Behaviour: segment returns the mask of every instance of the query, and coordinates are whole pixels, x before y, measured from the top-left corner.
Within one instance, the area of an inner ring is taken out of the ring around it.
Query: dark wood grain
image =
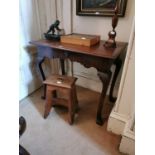
[[[93,46],[89,47],[77,45],[71,44],[62,43],[57,41],[40,40],[36,41],[31,41],[30,43],[35,45],[40,46],[50,47],[54,49],[56,49],[78,53],[89,55],[100,57],[114,59],[116,59],[125,48],[127,44],[123,42],[117,42],[117,48],[112,49],[114,48],[109,49],[104,47],[103,44],[106,41],[100,41],[99,44],[97,44]]]

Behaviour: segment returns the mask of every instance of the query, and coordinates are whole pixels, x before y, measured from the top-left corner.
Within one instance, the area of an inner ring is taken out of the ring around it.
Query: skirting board
[[[35,79],[31,81],[30,84],[28,84],[22,83],[20,87],[20,91],[21,89],[19,97],[19,102],[35,91],[41,87],[42,85],[42,84],[39,80],[35,80]]]
[[[120,152],[131,155],[135,155],[135,140],[131,138],[124,136],[122,136],[122,137],[119,149]]]
[[[108,123],[107,130],[110,132],[120,135],[122,135],[121,143],[120,144],[119,151],[126,154],[133,155],[135,154],[135,139],[134,132],[130,130],[128,130],[126,129],[129,119],[116,113],[112,113],[109,118]]]
[[[65,61],[65,67],[68,75],[74,76],[78,78],[78,79],[76,83],[77,85],[93,90],[97,92],[101,92],[102,88],[102,84],[98,76],[97,75],[97,70],[94,68],[87,68],[87,69],[79,63],[75,62],[74,63],[70,61]],[[119,87],[121,76],[121,72],[123,71],[120,71],[120,74],[119,74],[115,84],[114,91],[114,95],[118,93],[117,92]],[[111,80],[112,80],[115,68],[114,64],[111,68],[112,74]],[[111,83],[110,81],[109,87],[107,92],[107,96],[109,94],[109,90],[111,85]]]
[[[85,88],[87,88],[97,92],[101,92],[102,88],[102,83],[98,80],[99,81],[92,79],[90,79],[90,78],[80,74],[74,74],[74,76],[78,78],[77,83],[76,84]]]
[[[102,84],[99,78],[92,75],[87,75],[85,72],[85,74],[81,72],[82,73],[76,73],[78,72],[74,73],[74,76],[78,78],[78,79],[76,84],[80,86],[84,87],[97,92],[101,92],[102,88]],[[119,84],[116,83],[116,85],[114,89],[114,95],[117,94],[117,89],[118,91]],[[107,96],[109,93],[111,84],[110,84],[107,92]]]
[[[123,134],[127,121],[128,123],[129,118],[124,115],[121,115],[113,111],[112,111],[109,117],[107,129],[109,131],[116,134],[121,135]]]

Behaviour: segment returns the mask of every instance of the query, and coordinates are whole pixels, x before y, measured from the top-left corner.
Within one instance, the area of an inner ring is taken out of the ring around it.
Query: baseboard
[[[100,80],[94,78],[96,77],[88,76],[87,74],[87,76],[81,73],[80,74],[76,73],[74,73],[74,76],[78,78],[77,83],[76,84],[85,88],[87,88],[94,91],[99,92],[101,92],[102,88],[102,82],[101,84]]]
[[[127,116],[123,115],[121,115],[113,111],[112,111],[109,117],[107,129],[109,131],[116,134],[121,135],[123,134],[127,121],[128,123],[129,118]]]
[[[133,135],[132,133],[131,136],[129,136],[123,135],[121,141],[119,149],[120,152],[130,155],[135,155],[135,139],[131,138]]]
[[[109,117],[107,129],[108,131],[114,133],[118,135],[122,135],[122,137],[119,149],[120,152],[130,155],[134,155],[135,151],[135,137],[134,130],[132,130],[131,125],[131,120],[132,122],[134,121],[130,118],[124,115],[122,115],[116,112],[112,111],[112,112]]]
[[[30,84],[28,85],[22,85],[23,89],[22,87],[23,92],[19,95],[19,102],[20,102],[28,96],[37,90],[42,86],[42,83],[38,80],[32,80]]]
[[[83,72],[76,72],[75,71],[74,76],[78,78],[77,82],[76,84],[85,88],[87,88],[94,91],[99,92],[101,92],[102,88],[102,84],[100,80],[97,76]],[[119,87],[119,84],[116,83],[114,90],[114,94],[116,94]],[[111,83],[110,83],[107,91],[107,95],[109,94],[109,90],[110,90]]]

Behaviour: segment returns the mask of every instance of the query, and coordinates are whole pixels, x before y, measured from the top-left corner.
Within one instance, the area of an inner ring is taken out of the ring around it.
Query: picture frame
[[[118,14],[116,14],[120,17],[124,17],[127,3],[127,0],[76,0],[76,15],[83,16],[113,16],[114,14],[114,10],[117,2],[118,8]]]

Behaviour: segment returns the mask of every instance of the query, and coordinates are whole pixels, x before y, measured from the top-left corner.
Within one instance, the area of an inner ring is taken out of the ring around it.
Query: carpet
[[[20,138],[19,143],[32,155],[118,155],[122,154],[118,150],[119,142],[120,144],[121,137],[113,134],[106,131],[107,122],[102,126],[97,125],[95,121],[96,117],[97,105],[99,98],[99,93],[81,87],[77,87],[77,96],[78,96],[80,111],[75,115],[75,120],[73,126],[69,125],[67,118],[67,109],[62,107],[56,107],[52,109],[49,115],[45,120],[43,116],[45,100],[42,100],[40,96],[43,92],[42,88],[32,94],[20,102],[19,109],[19,116],[23,116],[26,120],[27,124],[27,127],[24,133]],[[112,107],[111,103],[106,98],[106,107],[103,112],[105,116],[109,114]]]

